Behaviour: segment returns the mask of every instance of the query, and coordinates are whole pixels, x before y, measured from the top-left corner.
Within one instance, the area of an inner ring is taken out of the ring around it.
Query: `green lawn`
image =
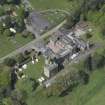
[[[55,25],[59,23],[64,20],[65,16],[65,14],[61,12],[56,12],[58,13],[54,12],[46,12],[42,15],[53,25]]]
[[[27,91],[29,97],[32,93],[32,84],[29,79],[32,78],[38,80],[36,79],[40,78],[43,72],[44,60],[44,59],[42,56],[38,58],[39,60],[39,62],[34,64],[34,65],[30,62],[29,64],[28,62],[28,67],[25,71],[24,69],[24,74],[28,77],[25,79],[21,79],[17,81],[17,86],[16,84],[17,89],[23,90]]]
[[[21,34],[17,34],[15,38],[15,43],[13,39],[8,37],[4,35],[0,35],[0,57],[2,57],[10,53],[16,49],[24,45],[32,40],[32,38],[31,37],[25,38],[22,37]]]
[[[61,9],[70,10],[68,9],[72,8],[72,6],[74,2],[73,3],[67,0],[30,0],[30,1],[33,6],[34,7],[36,7],[34,8],[40,10],[53,9],[59,9],[57,8]]]
[[[101,91],[100,89],[99,92],[97,92],[95,96],[88,102],[87,103],[86,105],[105,105],[105,87],[102,87]]]
[[[29,75],[27,76],[33,78],[38,79],[40,77],[43,71],[44,62],[44,58],[42,57],[43,56],[39,57],[39,62],[33,65],[32,63],[29,63],[29,65],[26,71],[25,72],[26,75]]]

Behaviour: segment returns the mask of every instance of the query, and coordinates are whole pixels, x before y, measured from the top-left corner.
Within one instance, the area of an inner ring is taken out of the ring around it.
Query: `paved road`
[[[45,38],[51,36],[49,35],[53,35],[53,33],[59,30],[67,21],[66,19],[64,20],[59,24],[55,27],[42,35],[36,39],[32,41],[20,48],[5,56],[1,58],[0,59],[0,63],[2,63],[6,58],[15,56],[16,55],[19,53],[20,53],[30,48],[34,48],[32,47],[36,45],[34,44],[36,44],[41,40]]]
[[[83,53],[82,53],[77,57],[71,61],[68,65],[64,65],[67,66],[69,66],[69,68],[72,64],[77,63],[80,61],[85,59],[89,54],[93,54],[96,50],[97,49],[104,47],[101,45],[95,45],[92,49],[88,50]],[[57,81],[55,81],[56,79],[57,78],[68,73],[69,71],[69,69],[66,69],[66,68],[60,72],[56,75],[50,79],[44,82],[44,84],[51,84]]]

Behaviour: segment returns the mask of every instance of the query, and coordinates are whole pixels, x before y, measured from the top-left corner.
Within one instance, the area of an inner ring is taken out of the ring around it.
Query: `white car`
[[[76,58],[79,54],[80,53],[75,53],[77,54],[73,54],[71,57],[72,60]]]

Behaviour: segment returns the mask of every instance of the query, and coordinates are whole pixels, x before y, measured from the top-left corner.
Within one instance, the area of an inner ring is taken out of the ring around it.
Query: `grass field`
[[[68,1],[69,0],[51,0],[53,1],[49,0],[30,0],[30,1],[34,8],[40,10],[53,9],[59,9],[57,8],[67,10],[71,9],[74,2],[73,3]]]
[[[33,39],[31,37],[27,38],[23,38],[20,34],[17,34],[15,39],[14,41],[11,37],[11,39],[8,37],[4,35],[0,35],[0,57],[2,57],[10,53],[16,49],[31,41]]]
[[[88,101],[86,105],[105,105],[105,97],[104,99],[105,95],[105,87],[104,87],[100,90],[99,91],[89,102]]]

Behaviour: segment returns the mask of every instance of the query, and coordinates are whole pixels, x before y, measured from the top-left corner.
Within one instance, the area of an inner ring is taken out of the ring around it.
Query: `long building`
[[[48,44],[47,44],[45,48],[46,50],[44,52],[45,59],[49,58],[54,59],[56,58],[57,60],[57,62],[53,60],[54,61],[50,64],[49,62],[49,64],[45,64],[44,71],[44,75],[49,78],[51,77],[58,72],[59,63],[61,65],[62,63],[62,66],[65,61],[66,61],[70,62],[69,61],[74,59],[78,54],[79,57],[79,53],[80,53],[86,50],[87,48],[87,43],[81,39],[75,36],[73,32],[65,33],[67,34],[61,33],[63,32],[59,30],[58,32],[53,35],[50,39]],[[60,61],[61,60],[63,61]]]

